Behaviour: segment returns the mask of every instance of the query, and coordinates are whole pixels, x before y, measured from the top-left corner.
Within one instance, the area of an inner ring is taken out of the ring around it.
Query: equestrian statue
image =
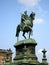
[[[32,32],[33,22],[33,21],[35,17],[35,13],[33,11],[28,17],[27,12],[28,11],[24,11],[24,12],[21,17],[21,21],[19,25],[17,26],[16,31],[16,36],[18,39],[20,31],[24,32],[23,33],[23,37],[26,39],[25,33],[28,33],[29,31],[29,39]]]

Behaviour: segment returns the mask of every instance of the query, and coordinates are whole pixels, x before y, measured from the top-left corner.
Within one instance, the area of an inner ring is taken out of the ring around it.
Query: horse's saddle
[[[30,20],[25,20],[24,22],[23,20],[23,24],[21,21],[20,25],[23,30],[25,27],[30,27],[30,29],[32,24]]]

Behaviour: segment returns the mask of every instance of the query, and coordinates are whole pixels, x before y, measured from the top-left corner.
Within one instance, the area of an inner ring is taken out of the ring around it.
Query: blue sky
[[[46,56],[47,54],[47,58],[49,62],[49,0],[28,0],[30,1],[26,0],[0,0],[0,49],[7,49],[11,48],[14,54],[13,53],[13,57],[15,53],[15,48],[12,46],[17,42],[17,38],[15,36],[16,32],[16,28],[17,26],[20,22],[21,18],[21,14],[26,10],[27,10],[28,16],[32,11],[35,12],[36,16],[35,14],[34,27],[32,28],[33,30],[33,35],[30,37],[33,38],[36,40],[37,44],[36,50],[36,54],[38,58],[38,60],[42,61],[40,60],[42,60],[42,55],[41,50],[45,48],[48,52],[47,52]],[[25,39],[22,37],[22,33],[20,33],[21,35],[19,37],[20,40]]]

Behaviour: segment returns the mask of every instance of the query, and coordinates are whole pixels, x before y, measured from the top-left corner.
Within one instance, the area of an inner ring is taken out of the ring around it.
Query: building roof
[[[0,49],[0,53],[8,53],[6,52],[11,53],[12,53],[12,50],[10,49],[4,50],[6,49]]]

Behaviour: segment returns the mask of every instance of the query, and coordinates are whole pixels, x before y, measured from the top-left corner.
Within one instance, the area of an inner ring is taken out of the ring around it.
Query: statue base
[[[21,65],[26,64],[24,65],[28,64],[26,65],[30,64],[28,65],[32,64],[35,65],[39,65],[39,62],[37,57],[36,56],[35,51],[35,47],[37,44],[35,40],[33,39],[24,39],[26,40],[18,41],[17,44],[16,42],[14,46],[16,50],[16,55],[14,59],[14,61],[17,65]]]

